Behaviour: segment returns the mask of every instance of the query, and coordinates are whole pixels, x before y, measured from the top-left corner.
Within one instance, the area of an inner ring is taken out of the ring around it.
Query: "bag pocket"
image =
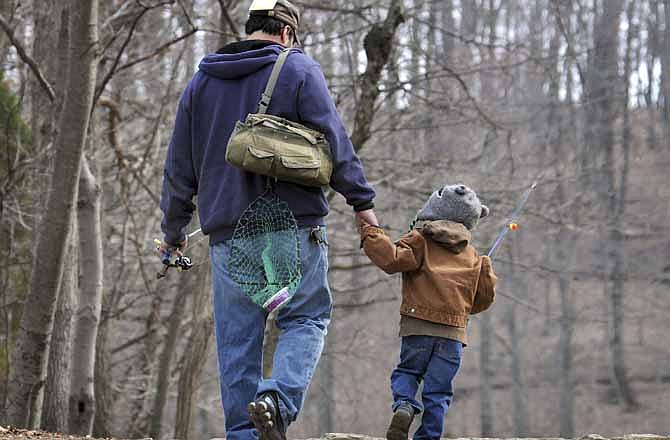
[[[318,177],[321,163],[317,155],[312,152],[305,151],[305,154],[299,156],[295,155],[288,156],[284,155],[279,158],[279,163],[277,165],[279,177],[297,183],[310,182],[314,180]]]
[[[275,159],[275,152],[267,151],[255,147],[252,145],[247,145],[246,150],[242,164],[242,168],[253,173],[264,175],[271,175],[272,170]]]

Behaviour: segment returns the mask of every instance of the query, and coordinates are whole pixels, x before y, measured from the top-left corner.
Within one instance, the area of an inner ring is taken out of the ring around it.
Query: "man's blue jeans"
[[[402,403],[409,403],[414,409],[416,413],[423,411],[421,426],[414,435],[414,440],[440,439],[443,431],[444,419],[451,401],[453,394],[452,382],[460,366],[463,349],[463,343],[453,340],[439,337],[414,335],[402,337],[400,363],[393,372],[391,378],[391,386],[394,400],[393,411]],[[420,403],[416,399],[417,389],[423,379],[424,385]]]
[[[299,232],[301,249],[302,275],[301,284],[292,299],[279,310],[276,320],[280,333],[273,361],[272,378],[262,378],[262,350],[264,330],[267,314],[264,309],[254,303],[240,290],[227,273],[226,266],[230,253],[230,240],[210,247],[214,300],[215,329],[217,346],[222,403],[225,415],[227,440],[258,439],[258,434],[249,419],[246,405],[262,393],[272,391],[278,394],[281,414],[285,427],[295,420],[304,400],[304,396],[322,352],[327,328],[331,316],[332,300],[327,280],[328,262],[326,245],[310,240],[310,228],[301,228]]]

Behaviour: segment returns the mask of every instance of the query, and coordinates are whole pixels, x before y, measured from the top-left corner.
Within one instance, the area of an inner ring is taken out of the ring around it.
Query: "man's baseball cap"
[[[254,0],[249,10],[250,15],[270,16],[288,25],[293,29],[295,38],[297,44],[301,44],[298,36],[300,24],[300,10],[294,5],[287,0]]]

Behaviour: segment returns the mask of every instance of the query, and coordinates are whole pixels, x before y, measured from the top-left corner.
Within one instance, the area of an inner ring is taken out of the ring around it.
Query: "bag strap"
[[[262,114],[266,113],[270,103],[275,86],[282,68],[290,52],[291,48],[286,48],[281,52],[276,61],[263,94],[259,103],[257,113]]]

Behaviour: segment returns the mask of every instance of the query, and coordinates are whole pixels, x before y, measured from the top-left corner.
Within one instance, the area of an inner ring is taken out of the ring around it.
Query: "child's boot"
[[[386,435],[387,440],[408,440],[408,433],[414,417],[414,409],[409,403],[402,403],[396,408]]]

